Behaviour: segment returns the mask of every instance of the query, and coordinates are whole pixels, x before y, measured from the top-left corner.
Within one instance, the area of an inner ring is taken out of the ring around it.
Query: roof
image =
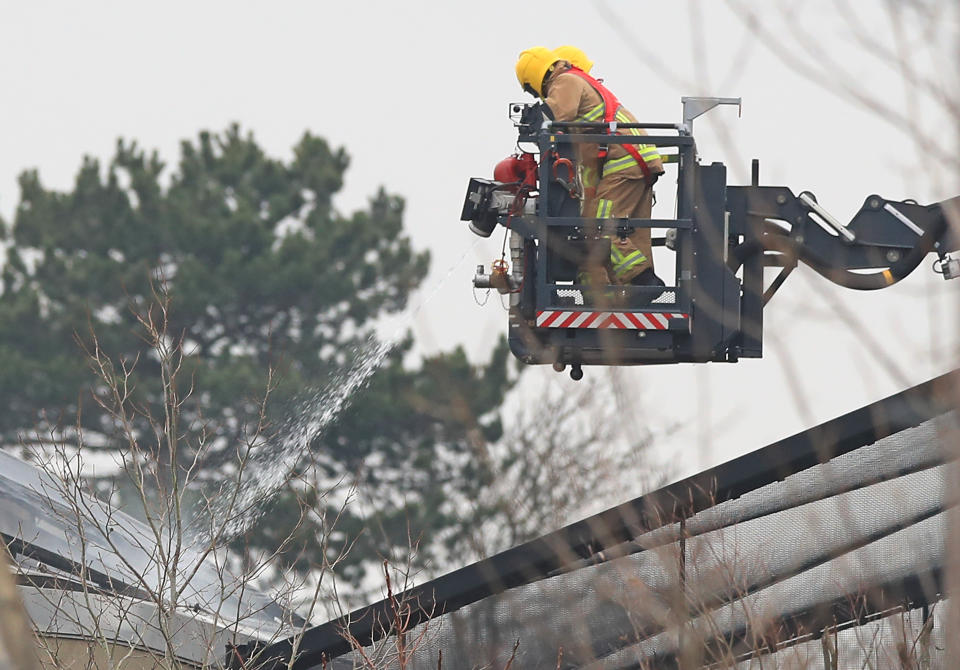
[[[685,634],[699,636],[704,648],[749,654],[760,638],[768,646],[792,644],[837,627],[897,608],[920,608],[943,597],[944,479],[940,432],[956,426],[948,397],[958,377],[945,375],[411,589],[397,597],[409,606],[408,641],[423,633],[417,658],[409,667],[436,667],[437,656],[503,667],[519,638],[516,661],[521,667],[554,666],[559,654],[565,667],[629,668],[653,661],[670,667]],[[385,599],[305,632],[295,667],[306,668],[351,652],[344,631],[375,656],[378,642],[391,634],[392,604]],[[291,641],[283,641],[266,650],[277,658],[289,657]]]
[[[106,503],[78,490],[69,477],[64,478],[0,451],[0,533],[15,559],[22,582],[34,591],[21,590],[34,622],[44,632],[66,633],[79,626],[75,633],[82,636],[81,615],[68,615],[66,607],[49,608],[52,599],[38,589],[53,589],[67,593],[87,590],[101,600],[121,598],[137,611],[155,606],[157,599],[167,600],[170,573],[166,572],[158,545],[172,539],[162,530],[158,539],[153,528]],[[302,622],[216,560],[212,554],[201,555],[202,541],[185,538],[177,570],[181,590],[178,613],[217,628],[233,627],[243,639],[274,639],[293,630],[288,624]],[[157,619],[140,611],[138,622]]]

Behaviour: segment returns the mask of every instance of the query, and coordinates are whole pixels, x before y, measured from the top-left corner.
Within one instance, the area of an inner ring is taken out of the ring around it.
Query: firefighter
[[[565,45],[554,49],[554,54],[558,60],[567,61],[573,66],[589,74],[594,64],[581,49],[571,45]]]
[[[588,207],[594,211],[582,211],[585,217],[600,218],[650,218],[653,199],[653,185],[663,170],[660,156],[655,146],[615,144],[606,146],[580,144],[580,158],[583,164],[581,174],[586,176],[585,190],[595,187],[594,198],[587,197]],[[521,52],[516,65],[516,74],[524,90],[544,99],[556,121],[571,121],[637,123],[635,119],[600,82],[545,47],[534,47]],[[598,282],[644,286],[661,286],[665,284],[653,272],[650,228],[639,228],[625,237],[614,236],[611,240],[611,254],[605,272],[598,268],[588,268],[589,282],[595,286]],[[617,133],[640,135],[647,134],[641,129],[627,129]],[[593,184],[590,179],[591,173],[600,176]]]

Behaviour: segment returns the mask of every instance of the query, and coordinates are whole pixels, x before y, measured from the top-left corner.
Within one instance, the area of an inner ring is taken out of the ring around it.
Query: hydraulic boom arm
[[[877,195],[870,195],[846,227],[819,205],[812,194],[805,192],[796,197],[787,187],[747,186],[727,188],[727,205],[734,233],[751,239],[731,249],[728,263],[735,272],[750,255],[763,252],[766,266],[793,267],[799,260],[835,284],[858,290],[872,290],[884,288],[906,277],[933,251],[938,253],[942,273],[949,279],[957,275],[960,261],[948,259],[945,254],[958,250],[957,236],[947,224],[950,210],[960,216],[960,197],[926,206],[911,201],[889,201]],[[872,273],[859,273],[851,270],[879,269]]]

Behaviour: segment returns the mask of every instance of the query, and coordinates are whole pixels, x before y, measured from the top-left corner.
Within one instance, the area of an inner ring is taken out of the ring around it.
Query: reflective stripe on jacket
[[[662,172],[662,162],[661,157],[655,145],[638,144],[636,147],[640,156],[653,173]],[[616,159],[608,159],[603,163],[602,177],[626,170],[633,166],[637,165],[636,159],[628,153]],[[605,104],[602,102],[575,120],[582,122],[600,122],[604,119]],[[616,112],[615,120],[620,123],[637,123],[621,106]],[[618,130],[618,134],[628,133],[637,136],[646,134],[642,129],[630,128],[622,131]]]

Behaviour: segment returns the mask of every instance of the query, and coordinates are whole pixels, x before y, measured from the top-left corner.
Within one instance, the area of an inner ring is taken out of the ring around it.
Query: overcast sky
[[[500,237],[479,242],[458,219],[468,177],[490,177],[493,165],[512,150],[516,136],[506,114],[508,102],[524,99],[512,71],[518,52],[530,45],[578,44],[596,61],[595,71],[640,119],[678,121],[681,95],[743,96],[743,112],[722,108],[695,122],[696,137],[703,160],[727,162],[731,183],[746,182],[750,158],[760,158],[762,182],[811,191],[838,219],[849,220],[869,193],[929,202],[960,194],[959,176],[917,141],[918,133],[958,155],[957,118],[949,119],[934,97],[904,83],[901,68],[872,54],[867,40],[910,55],[909,68],[960,100],[957,84],[957,10],[944,11],[932,33],[922,35],[911,12],[896,29],[879,1],[855,2],[864,28],[859,36],[830,2],[484,2],[147,2],[121,1],[4,2],[0,33],[0,214],[9,221],[17,201],[16,174],[34,166],[47,186],[68,189],[84,153],[108,159],[119,136],[134,139],[175,163],[180,140],[239,121],[273,155],[289,157],[290,149],[306,129],[347,148],[353,161],[337,206],[344,212],[361,206],[380,184],[407,199],[406,225],[415,245],[433,254],[432,273],[415,304],[429,297],[412,325],[422,352],[465,346],[473,360],[482,360],[495,338],[506,330],[506,316],[494,296],[483,308],[476,305],[469,285],[475,266],[498,257]],[[621,370],[617,379],[629,391],[631,420],[661,426],[674,421],[685,427],[662,441],[662,449],[677,452],[676,475],[716,463],[955,367],[958,285],[945,283],[924,265],[906,283],[870,295],[832,287],[809,272],[796,272],[766,310],[766,358],[738,363]],[[576,383],[542,367],[526,380],[520,401],[532,401],[544,386],[562,391]],[[877,96],[904,118],[894,123],[854,100],[856,96]],[[672,173],[659,183],[656,216],[672,216]],[[766,41],[746,27],[747,12],[755,10]],[[590,368],[586,374],[607,384],[609,372]]]

